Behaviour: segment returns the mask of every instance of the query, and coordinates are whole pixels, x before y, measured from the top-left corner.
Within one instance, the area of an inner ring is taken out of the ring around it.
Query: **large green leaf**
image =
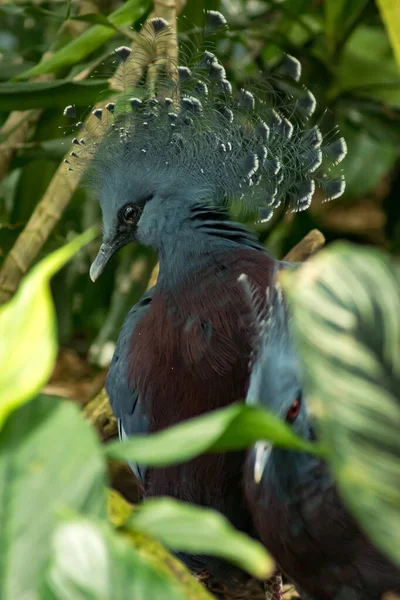
[[[107,82],[103,79],[92,79],[80,82],[65,79],[45,82],[10,82],[0,83],[0,111],[26,110],[36,108],[64,108],[67,104],[82,105],[92,104],[104,99],[111,94],[111,90],[107,90]]]
[[[59,526],[54,538],[53,561],[48,578],[46,600],[137,600],[211,600],[211,597],[178,560],[168,554],[160,544],[140,534],[117,534],[108,526],[82,519],[77,519]]]
[[[216,511],[194,506],[171,499],[162,498],[148,500],[135,511],[130,520],[130,526],[134,529],[157,539],[172,550],[191,553],[213,555],[227,559],[256,577],[265,579],[271,575],[274,568],[274,564],[261,544],[233,528],[226,518]]]
[[[51,550],[51,535],[59,520],[59,513],[66,509],[97,517],[105,517],[105,466],[95,432],[83,419],[76,405],[70,402],[42,396],[18,410],[9,417],[0,435],[0,599],[5,600],[23,599],[39,600],[41,587]]]
[[[392,45],[393,51],[397,61],[398,68],[400,69],[400,4],[398,0],[377,0],[377,4],[380,10],[382,18],[384,22]]]
[[[286,274],[289,298],[294,314],[294,325],[302,353],[308,396],[319,417],[321,432],[342,496],[366,532],[387,555],[400,564],[400,288],[400,265],[390,261],[389,257],[376,250],[363,249],[340,243],[321,253],[307,263],[295,274]]]
[[[120,27],[132,25],[143,16],[148,9],[149,5],[149,0],[129,0],[108,16],[108,20],[113,27],[102,24],[96,24],[48,58],[44,60],[34,67],[18,75],[17,79],[25,79],[42,74],[55,73],[64,67],[70,66],[78,63],[99,48],[115,35],[116,32],[114,27]]]
[[[400,107],[400,74],[385,32],[382,28],[360,25],[356,29],[347,42],[343,50],[336,72],[336,83],[337,89],[335,93],[353,92],[365,97],[374,99],[396,107]],[[373,52],[369,51],[372,47]]]
[[[179,424],[161,432],[148,436],[137,436],[123,443],[116,441],[106,445],[103,450],[110,457],[156,466],[165,466],[179,462],[184,462],[206,451],[217,452],[236,449],[245,449],[258,440],[270,440],[278,446],[316,453],[321,452],[320,448],[301,439],[283,422],[263,409],[244,405],[235,404],[228,407]]]
[[[324,4],[325,10],[325,34],[330,54],[333,54],[337,46],[344,41],[367,4],[369,0],[326,0]]]
[[[81,235],[40,262],[24,280],[14,298],[8,303],[0,308],[0,361],[2,365],[0,373],[0,429],[9,413],[17,407],[31,399],[48,379],[54,366],[57,347],[54,310],[49,287],[49,280],[81,247],[95,237],[95,231],[92,229]]]

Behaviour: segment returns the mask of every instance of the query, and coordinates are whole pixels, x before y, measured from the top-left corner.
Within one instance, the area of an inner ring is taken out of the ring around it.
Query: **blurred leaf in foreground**
[[[319,420],[321,435],[328,451],[328,459],[333,468],[341,494],[353,513],[369,536],[391,559],[400,565],[400,275],[400,266],[379,251],[354,247],[349,244],[340,243],[324,251],[307,263],[294,275],[286,274],[286,285],[294,315],[294,327],[300,346],[304,366],[306,389]]]
[[[119,535],[108,526],[82,519],[77,519],[70,522],[60,525],[54,537],[54,553],[46,590],[46,600],[123,600],[129,599],[174,600],[211,600],[211,597],[178,560],[168,554],[161,544],[140,534]]]
[[[244,449],[261,439],[270,440],[277,446],[309,452],[316,454],[322,452],[321,448],[315,444],[311,444],[298,437],[288,426],[275,416],[262,409],[239,404],[234,404],[226,408],[221,409],[179,424],[155,434],[149,435],[138,435],[122,443],[117,441],[107,444],[104,449],[106,455],[113,458],[137,462],[144,465],[165,466],[180,462],[184,462],[206,451],[217,452]]]
[[[0,359],[2,367],[0,374],[0,429],[9,413],[17,407],[31,399],[49,378],[54,364],[57,347],[54,310],[49,285],[50,278],[84,245],[96,236],[93,228],[39,262],[24,280],[16,294],[11,301],[0,308]]]
[[[105,517],[106,512],[105,495],[105,485],[106,479],[105,466],[95,432],[83,419],[77,406],[72,403],[51,397],[41,396],[12,414],[0,434],[0,596],[1,600],[14,600],[18,598],[42,599],[40,590],[51,553],[51,536],[60,517],[59,513],[66,509],[96,517]]]
[[[272,573],[274,569],[274,563],[261,544],[242,533],[234,529],[225,517],[213,510],[194,506],[168,498],[149,499],[133,513],[129,524],[133,530],[142,532],[157,539],[174,551],[218,556],[230,561],[248,572],[252,575],[261,579],[267,579]]]
[[[183,552],[195,554],[204,554],[221,557],[235,564],[257,578],[266,579],[273,573],[273,562],[263,547],[259,543],[233,528],[227,520],[216,511],[191,505],[168,498],[151,499],[138,506],[134,507],[128,503],[114,490],[110,490],[108,497],[108,512],[110,521],[116,526],[135,532],[139,532],[156,539],[175,552]]]
[[[377,0],[377,4],[379,8],[389,36],[399,69],[400,69],[400,5],[398,0]]]

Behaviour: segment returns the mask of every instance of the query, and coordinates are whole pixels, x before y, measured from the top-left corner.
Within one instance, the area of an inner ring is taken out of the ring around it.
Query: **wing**
[[[141,299],[129,312],[123,323],[108,373],[105,385],[113,412],[118,421],[119,439],[124,440],[132,436],[148,432],[148,421],[138,394],[133,383],[128,383],[128,352],[130,348],[132,333],[149,308],[155,289],[155,285],[143,295]],[[136,476],[144,484],[145,466],[129,463]]]

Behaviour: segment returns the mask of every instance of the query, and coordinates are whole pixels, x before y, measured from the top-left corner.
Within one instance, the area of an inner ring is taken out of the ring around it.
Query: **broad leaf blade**
[[[294,324],[302,353],[308,394],[320,419],[321,432],[342,496],[368,535],[387,555],[400,564],[400,331],[400,267],[379,251],[356,248],[348,244],[338,244],[314,258],[294,275],[286,275],[288,292],[294,314]],[[295,282],[290,285],[291,277]]]
[[[109,457],[155,466],[164,466],[189,460],[194,457],[207,451],[216,452],[244,449],[260,439],[270,440],[278,446],[316,453],[320,452],[319,447],[308,443],[296,436],[292,430],[283,422],[263,409],[244,405],[235,404],[228,407],[179,424],[161,432],[148,436],[136,436],[124,443],[112,442],[105,446],[105,452]]]
[[[394,54],[396,58],[397,64],[400,70],[400,5],[398,0],[376,0],[381,13],[382,19],[385,24],[392,46]]]
[[[39,592],[50,555],[51,535],[58,522],[60,511],[67,509],[97,517],[105,517],[105,485],[106,479],[105,466],[94,430],[85,422],[77,407],[73,403],[42,396],[22,408],[9,417],[0,435],[0,596],[2,600],[14,600],[19,597],[37,600],[41,597]]]
[[[15,408],[31,399],[49,378],[54,364],[57,347],[54,310],[49,287],[49,280],[78,250],[95,236],[95,230],[89,230],[43,260],[36,266],[24,280],[14,298],[0,309],[0,360],[2,367],[0,374],[0,429],[6,418]]]
[[[166,600],[212,600],[210,596],[178,560],[168,554],[160,544],[140,534],[120,535],[104,524],[99,524],[82,519],[77,519],[71,522],[60,525],[54,538],[54,557],[48,579],[46,600],[116,600],[137,599]]]
[[[273,562],[261,544],[233,528],[226,518],[216,511],[194,506],[171,499],[149,499],[133,513],[130,522],[131,527],[159,540],[166,546],[175,551],[217,556],[228,560],[256,577],[266,579],[272,574],[274,567]]]

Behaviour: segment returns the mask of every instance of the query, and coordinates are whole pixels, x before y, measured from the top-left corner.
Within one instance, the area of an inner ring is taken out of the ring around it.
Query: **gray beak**
[[[95,259],[90,268],[90,278],[94,283],[102,273],[104,271],[105,267],[116,250],[117,248],[113,245],[105,243],[102,243],[100,247],[99,251]]]
[[[267,462],[274,446],[270,443],[265,441],[258,441],[254,447],[255,451],[254,474],[254,480],[256,484],[259,484],[262,478],[263,473]]]

